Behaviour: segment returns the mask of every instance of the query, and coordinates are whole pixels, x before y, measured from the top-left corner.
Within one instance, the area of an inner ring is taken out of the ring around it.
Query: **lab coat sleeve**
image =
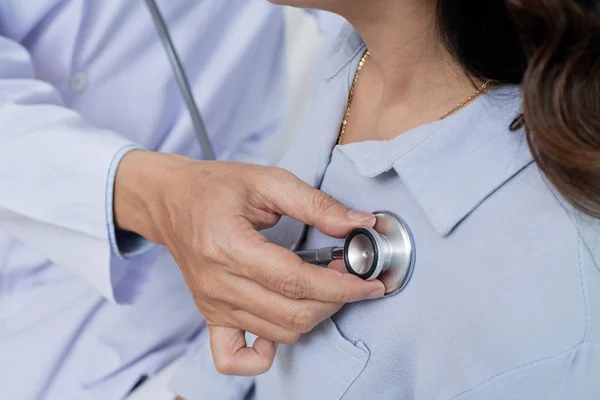
[[[113,206],[114,192],[114,187],[118,165],[125,155],[134,150],[140,149],[133,145],[122,148],[115,156],[111,164],[108,175],[106,203],[106,217],[108,224],[108,233],[112,252],[122,259],[127,260],[131,259],[139,255],[143,254],[155,245],[138,234],[117,229],[114,219],[114,210]]]
[[[593,342],[583,342],[575,347],[564,351],[499,374],[458,396],[451,400],[470,400],[487,399],[491,400],[528,399],[561,400],[565,399],[592,400],[600,399],[600,348],[598,344]]]
[[[109,174],[111,167],[127,149],[135,148],[135,144],[113,132],[96,128],[87,123],[82,116],[64,106],[58,91],[49,84],[35,79],[35,71],[28,52],[20,44],[5,37],[0,38],[0,227],[58,265],[69,269],[92,285],[106,297],[120,303],[132,301],[138,284],[143,281],[144,272],[127,267],[129,262],[111,250],[107,204],[111,204],[112,189]]]

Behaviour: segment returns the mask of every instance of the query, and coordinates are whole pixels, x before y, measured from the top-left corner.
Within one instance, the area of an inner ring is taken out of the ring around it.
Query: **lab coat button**
[[[78,92],[84,90],[87,85],[87,78],[85,74],[81,72],[80,72],[78,73],[77,73],[72,76],[70,84],[71,84],[71,89],[76,92]]]

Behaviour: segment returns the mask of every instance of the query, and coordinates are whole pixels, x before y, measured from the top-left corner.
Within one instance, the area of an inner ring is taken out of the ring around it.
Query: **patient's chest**
[[[481,256],[485,243],[453,243],[437,234],[393,170],[384,173],[376,177],[365,177],[358,173],[352,162],[340,152],[335,152],[320,188],[352,208],[369,211],[386,210],[393,212],[405,219],[415,237],[416,255],[415,270],[410,282],[402,292],[390,298],[346,306],[333,320],[344,337],[351,342],[363,341],[370,354],[369,360],[355,385],[364,385],[365,391],[370,382],[387,381],[389,385],[379,385],[380,398],[388,399],[400,395],[413,398],[420,389],[413,387],[421,380],[449,378],[453,371],[448,368],[464,362],[460,358],[469,358],[470,354],[459,354],[457,350],[488,344],[472,342],[471,330],[501,329],[510,330],[508,326],[494,327],[481,324],[486,312],[497,299],[486,295],[495,292],[491,287],[509,283],[494,280],[494,274],[487,270],[490,266],[485,264],[474,269],[474,260]],[[303,247],[316,248],[343,242],[329,238],[314,229],[309,229]],[[464,360],[468,364],[474,360]],[[452,379],[462,379],[457,375]]]
[[[533,230],[537,232],[553,229],[553,221],[532,221],[522,217],[519,207],[499,218],[493,209],[506,206],[510,188],[491,198],[447,236],[438,234],[393,169],[372,177],[362,175],[342,152],[335,150],[320,188],[352,208],[370,211],[389,210],[401,216],[411,228],[416,245],[416,262],[413,277],[404,290],[393,297],[349,305],[313,333],[306,335],[298,345],[280,347],[273,371],[258,380],[257,389],[258,398],[268,399],[278,395],[277,388],[287,393],[286,398],[415,399],[440,399],[451,398],[486,378],[570,341],[576,342],[580,336],[580,309],[582,298],[571,289],[578,286],[579,277],[575,268],[563,269],[556,266],[573,264],[573,252],[532,246],[532,241],[522,240]],[[314,248],[342,244],[342,240],[329,238],[314,229],[309,229],[300,247]],[[562,320],[558,314],[572,316],[573,334],[565,331],[558,335],[548,335],[550,331],[556,332],[556,321]],[[532,261],[531,252],[540,252]]]

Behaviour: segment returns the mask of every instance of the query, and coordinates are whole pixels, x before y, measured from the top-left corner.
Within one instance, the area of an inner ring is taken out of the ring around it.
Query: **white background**
[[[323,37],[319,34],[315,20],[304,11],[286,7],[286,50],[287,70],[291,92],[292,103],[291,108],[292,113],[289,117],[288,122],[283,128],[281,135],[277,138],[273,152],[273,158],[276,160],[292,137],[297,133],[298,125],[310,105],[314,80],[314,72],[315,60],[320,51]]]

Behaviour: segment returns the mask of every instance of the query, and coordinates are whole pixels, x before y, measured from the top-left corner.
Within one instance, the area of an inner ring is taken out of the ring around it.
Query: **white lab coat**
[[[101,0],[1,0],[0,5],[0,398],[103,398],[120,398],[137,375],[153,373],[183,350],[190,335],[201,325],[200,317],[192,324],[188,322],[195,311],[171,257],[162,247],[128,259],[121,256],[110,239],[112,228],[112,181],[118,160],[131,148],[138,147],[196,157],[200,155],[189,118],[144,1]],[[285,113],[281,67],[282,11],[262,0],[163,0],[159,2],[184,63],[218,158],[260,162],[265,155],[266,139],[275,131]],[[106,354],[100,344],[77,350],[86,337],[98,337],[97,313],[102,313],[105,327],[113,314],[121,317],[110,328],[125,348],[136,339],[136,353],[95,360],[94,372],[75,365],[90,354]],[[163,281],[174,282],[172,308],[158,309],[144,287],[159,287]],[[135,321],[126,315],[146,316],[143,328],[150,333],[142,340],[135,332]],[[155,260],[161,260],[160,280],[148,283]],[[121,309],[103,299],[134,304],[133,308]],[[113,380],[126,364],[131,378]],[[168,351],[158,353],[151,348],[154,343],[163,343]],[[171,317],[168,329],[160,329],[167,317]],[[189,310],[174,318],[173,309]],[[124,333],[119,330],[127,321],[131,324]],[[152,355],[152,366],[144,363]]]

